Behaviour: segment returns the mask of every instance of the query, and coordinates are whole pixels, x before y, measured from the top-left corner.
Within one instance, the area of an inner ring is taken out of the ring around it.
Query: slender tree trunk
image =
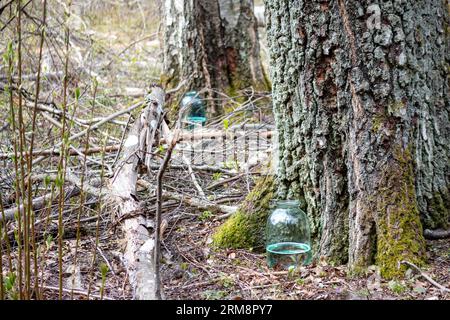
[[[328,1],[266,0],[266,14],[273,86],[274,111],[279,133],[279,162],[277,185],[281,197],[305,198],[318,254],[340,263],[348,262],[355,270],[376,262],[386,277],[396,276],[400,271],[397,266],[399,260],[423,262],[425,246],[419,214],[426,227],[447,227],[449,213],[449,126],[448,45],[446,34],[449,19],[445,1],[440,0],[422,1],[371,1],[337,0]]]
[[[253,12],[253,0],[210,0],[206,1],[196,0],[179,1],[175,0],[164,0],[164,65],[162,79],[163,84],[168,89],[176,87],[183,80],[188,80],[188,88],[196,90],[207,89],[206,98],[219,98],[214,90],[220,91],[233,96],[240,90],[252,87],[256,90],[268,90],[269,84],[261,63],[256,19]],[[222,104],[217,103],[210,103],[212,115],[222,113]]]

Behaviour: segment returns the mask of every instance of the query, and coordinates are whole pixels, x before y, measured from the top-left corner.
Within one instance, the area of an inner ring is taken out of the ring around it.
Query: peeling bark
[[[192,0],[185,1],[175,0],[164,0],[164,62],[162,80],[163,85],[168,89],[176,87],[178,83],[184,79],[190,79],[188,87],[195,90],[207,89],[207,98],[219,98],[213,90],[221,91],[234,96],[237,91],[251,87],[257,90],[268,90],[269,84],[260,60],[260,49],[258,39],[257,23],[253,11],[253,0],[212,0],[208,1]],[[220,103],[210,102],[210,113],[215,114],[223,113]]]
[[[398,260],[408,260],[419,263],[423,261],[425,248],[419,216],[426,227],[446,227],[450,209],[449,189],[450,183],[448,110],[448,45],[445,32],[448,25],[448,10],[442,0],[408,2],[404,1],[370,1],[336,0],[328,1],[266,0],[266,14],[273,86],[274,111],[277,125],[280,154],[277,181],[280,197],[305,198],[317,254],[339,263],[349,263],[354,270],[376,262],[381,265],[383,274],[388,277],[399,275]]]
[[[134,298],[140,300],[153,300],[157,299],[156,293],[155,272],[153,255],[155,246],[153,237],[147,228],[148,222],[142,207],[136,199],[136,186],[138,174],[138,165],[143,164],[148,164],[152,146],[158,138],[158,124],[162,116],[164,99],[164,91],[158,87],[154,87],[149,97],[147,106],[136,120],[125,142],[122,159],[110,184],[110,197],[117,203],[120,220],[124,220],[122,226],[127,244],[124,255],[125,262],[129,276],[129,280],[134,292]]]

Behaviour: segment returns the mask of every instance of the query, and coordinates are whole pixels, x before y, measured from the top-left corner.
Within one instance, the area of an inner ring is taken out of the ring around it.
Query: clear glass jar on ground
[[[272,203],[272,211],[268,218],[266,228],[266,243],[267,263],[270,268],[281,269],[288,269],[302,265],[306,265],[310,264],[312,259],[310,231],[308,219],[305,213],[300,207],[300,201],[296,200],[279,200]]]

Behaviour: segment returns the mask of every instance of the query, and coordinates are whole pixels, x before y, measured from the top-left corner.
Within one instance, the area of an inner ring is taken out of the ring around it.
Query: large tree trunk
[[[399,274],[398,260],[407,260],[420,263],[424,258],[424,243],[419,213],[426,227],[447,227],[449,213],[449,124],[448,83],[446,79],[449,64],[446,31],[448,24],[448,11],[443,0],[419,1],[366,1],[344,0],[322,1],[266,0],[266,8],[273,88],[274,111],[279,135],[279,163],[277,184],[281,197],[305,198],[318,254],[340,263],[348,262],[355,270],[376,262],[387,278]]]
[[[403,1],[372,2],[344,0],[322,1],[266,0],[268,39],[270,47],[274,108],[278,131],[279,157],[276,184],[280,198],[305,198],[315,243],[314,248],[316,255],[338,263],[348,263],[354,271],[373,263],[380,265],[383,276],[391,277],[401,274],[398,261],[405,260],[423,262],[425,246],[421,228],[447,228],[450,208],[449,183],[449,90],[446,78],[448,73],[448,45],[445,31],[448,25],[448,13],[444,1],[417,1],[413,4]],[[235,245],[223,237],[223,231],[234,230],[229,220],[216,234],[218,245]],[[234,220],[237,227],[247,229],[254,213],[250,212]],[[248,243],[257,244],[261,240],[254,236]],[[263,226],[258,226],[259,233],[263,231]]]
[[[183,80],[188,80],[188,89],[200,90],[206,88],[206,98],[216,98],[220,97],[212,90],[221,91],[233,96],[239,90],[252,87],[256,90],[267,90],[269,85],[261,63],[256,19],[253,12],[253,0],[210,0],[206,1],[196,0],[179,1],[175,0],[164,0],[164,65],[162,79],[163,84],[168,89],[176,87]],[[210,103],[212,109],[210,114],[218,114],[223,112],[220,103]]]

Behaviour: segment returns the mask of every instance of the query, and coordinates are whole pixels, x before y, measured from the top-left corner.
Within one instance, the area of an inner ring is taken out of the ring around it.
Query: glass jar
[[[300,209],[300,202],[296,200],[279,200],[272,203],[272,212],[268,218],[266,228],[266,243],[267,263],[270,268],[283,269],[288,269],[302,265],[306,265],[310,263],[312,259],[310,233],[308,219],[304,211]]]
[[[197,91],[190,91],[185,94],[181,102],[181,108],[187,107],[185,121],[187,124],[188,129],[193,129],[200,126],[204,126],[206,122],[206,109],[204,104],[202,100],[199,96]]]

